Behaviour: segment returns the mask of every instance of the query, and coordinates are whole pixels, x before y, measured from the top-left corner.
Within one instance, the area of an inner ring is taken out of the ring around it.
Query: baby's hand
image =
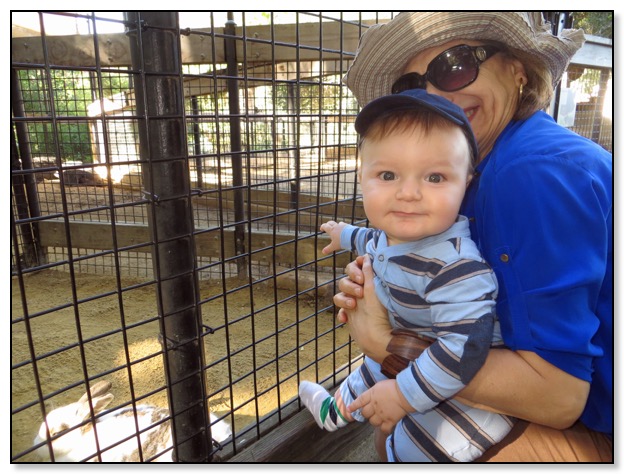
[[[361,414],[374,426],[380,428],[383,433],[390,434],[398,422],[406,415],[414,411],[401,392],[395,379],[381,380],[364,392],[353,402],[347,408],[350,413],[361,408]]]
[[[322,249],[322,253],[326,255],[341,249],[340,242],[340,236],[343,229],[347,224],[342,222],[338,223],[334,221],[328,221],[320,226],[320,230],[328,234],[331,239],[331,243]]]

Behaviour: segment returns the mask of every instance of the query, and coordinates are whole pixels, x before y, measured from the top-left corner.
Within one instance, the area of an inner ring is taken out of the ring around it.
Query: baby
[[[452,399],[472,378],[483,364],[491,345],[503,346],[495,311],[496,277],[470,238],[468,219],[458,214],[466,190],[471,181],[478,150],[470,124],[462,109],[441,97],[416,89],[376,99],[361,110],[354,124],[361,137],[359,178],[365,212],[372,228],[365,228],[329,221],[320,227],[332,240],[323,250],[324,255],[340,249],[352,250],[371,259],[377,296],[386,309],[392,326],[434,340],[430,347],[397,374],[366,356],[360,368],[348,376],[333,397],[320,385],[304,380],[298,394],[321,428],[333,431],[354,420],[365,421],[359,409],[351,413],[347,408],[360,395],[374,386],[374,402],[397,412],[399,421],[387,442],[394,459],[400,461],[402,452],[421,451],[423,461],[472,461],[504,437],[513,425],[513,418],[460,404]]]

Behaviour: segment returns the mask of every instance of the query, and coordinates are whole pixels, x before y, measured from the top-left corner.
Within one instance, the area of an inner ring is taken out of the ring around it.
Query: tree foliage
[[[96,77],[88,71],[64,70],[51,70],[49,78],[44,70],[32,69],[18,70],[20,86],[26,118],[36,119],[28,122],[31,152],[36,156],[56,156],[57,148],[62,160],[92,162],[91,136],[87,119],[87,107],[97,99],[99,87]],[[106,97],[128,89],[128,78],[121,74],[104,73],[100,75],[103,94]]]
[[[588,34],[606,38],[613,39],[613,11],[591,11],[589,12],[573,12],[574,27],[581,28]]]

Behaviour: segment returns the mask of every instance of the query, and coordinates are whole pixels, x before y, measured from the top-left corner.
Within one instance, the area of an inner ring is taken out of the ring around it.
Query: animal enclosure
[[[326,239],[317,229],[327,219],[365,223],[357,182],[357,136],[352,125],[360,107],[341,81],[355,55],[359,39],[368,26],[391,19],[390,12],[179,13],[175,12],[13,12],[11,56],[11,462],[64,461],[55,448],[66,434],[86,432],[106,416],[122,408],[138,415],[143,404],[166,411],[151,427],[139,426],[117,442],[132,451],[127,459],[149,461],[164,455],[187,463],[227,459],[269,433],[302,408],[296,392],[300,380],[309,379],[333,387],[359,363],[361,356],[345,328],[336,323],[332,295],[352,254],[321,255]],[[611,88],[611,68],[582,58],[570,67],[560,100],[578,97],[564,117],[571,128],[611,149],[611,118],[603,113]],[[33,440],[52,409],[76,402],[85,395],[85,418],[59,427],[45,422],[40,441]],[[145,449],[141,440],[162,424],[170,426],[173,442],[154,453]],[[100,411],[89,389],[111,383],[112,403]],[[116,447],[98,444],[79,460],[106,461]],[[229,438],[214,436],[223,423],[232,427]],[[556,102],[553,115],[565,110]]]

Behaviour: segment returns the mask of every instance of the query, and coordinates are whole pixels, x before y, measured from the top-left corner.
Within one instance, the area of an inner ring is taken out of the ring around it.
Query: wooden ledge
[[[373,434],[373,427],[368,423],[355,422],[335,432],[328,432],[320,429],[309,412],[305,410],[295,415],[273,431],[227,461],[231,463],[322,463],[341,462],[349,452]],[[370,449],[375,450],[371,443]]]

